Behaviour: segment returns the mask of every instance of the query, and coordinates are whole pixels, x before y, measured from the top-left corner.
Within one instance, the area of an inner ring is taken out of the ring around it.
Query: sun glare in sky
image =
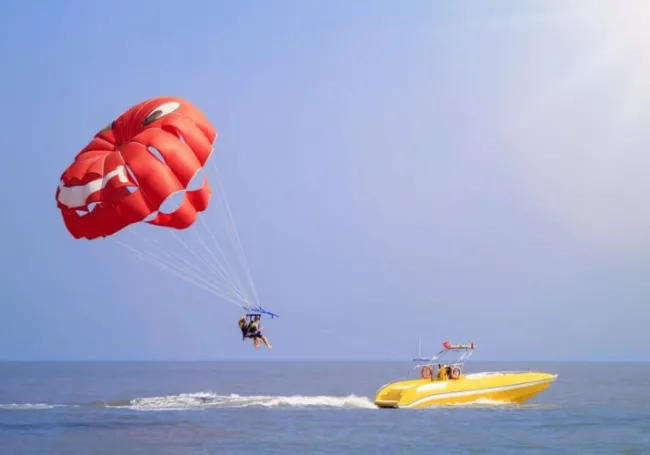
[[[650,168],[649,137],[645,124],[650,115],[650,11],[650,1],[575,1],[549,4],[546,11],[513,19],[529,24],[534,43],[521,63],[510,62],[513,66],[511,119],[505,129],[511,141],[513,154],[523,170],[523,181],[554,218],[580,240],[610,251],[640,252],[650,250],[650,210],[647,203],[650,193],[650,179],[646,178]]]

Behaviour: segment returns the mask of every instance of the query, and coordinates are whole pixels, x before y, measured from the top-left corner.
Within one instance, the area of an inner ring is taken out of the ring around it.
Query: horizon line
[[[313,362],[329,363],[333,362],[350,363],[358,362],[361,363],[373,362],[378,363],[416,363],[411,360],[395,359],[306,359],[301,359],[183,359],[185,360],[177,359],[0,359],[0,363],[247,363],[260,362],[265,363],[278,362]],[[473,360],[464,364],[481,363],[650,363],[650,360],[616,359],[578,360],[574,359],[568,360],[537,360],[533,359],[519,360],[487,360]],[[427,361],[417,362],[418,363],[424,363]]]

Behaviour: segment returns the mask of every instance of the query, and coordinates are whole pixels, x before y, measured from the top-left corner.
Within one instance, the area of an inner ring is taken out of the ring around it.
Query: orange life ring
[[[455,380],[460,378],[461,374],[461,371],[459,367],[453,367],[451,371],[451,378]]]
[[[433,373],[433,369],[429,366],[422,367],[421,374],[424,379],[429,379],[432,377]]]

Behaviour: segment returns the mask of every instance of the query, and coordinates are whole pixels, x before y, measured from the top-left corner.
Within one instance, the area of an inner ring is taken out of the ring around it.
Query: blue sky
[[[0,8],[3,173],[1,240],[5,272],[0,294],[0,359],[410,359],[421,334],[425,351],[437,350],[443,340],[478,342],[476,359],[648,359],[650,236],[648,127],[650,61],[644,48],[650,36],[644,24],[650,10],[642,1],[621,12],[614,2],[494,1],[463,5],[434,1],[275,1],[221,2],[115,1],[109,5],[63,0],[56,4],[4,3]],[[61,172],[96,131],[133,104],[159,94],[185,97],[199,106],[217,127],[216,157],[261,302],[282,317],[265,323],[274,351],[255,351],[240,339],[236,324],[241,309],[138,260],[113,241],[86,242],[69,237],[53,199]]]

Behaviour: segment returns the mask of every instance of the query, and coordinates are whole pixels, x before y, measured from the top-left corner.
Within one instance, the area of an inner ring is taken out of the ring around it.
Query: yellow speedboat
[[[378,391],[374,403],[381,408],[419,408],[437,405],[471,403],[480,400],[488,400],[498,402],[522,403],[532,398],[549,387],[558,375],[532,371],[507,371],[464,374],[462,370],[464,363],[471,355],[475,348],[474,343],[463,345],[451,345],[448,341],[443,344],[443,349],[426,363],[415,366],[412,371],[420,368],[421,378],[409,379],[392,383],[384,386]],[[440,360],[449,352],[457,355],[456,361],[449,363],[444,363]]]

